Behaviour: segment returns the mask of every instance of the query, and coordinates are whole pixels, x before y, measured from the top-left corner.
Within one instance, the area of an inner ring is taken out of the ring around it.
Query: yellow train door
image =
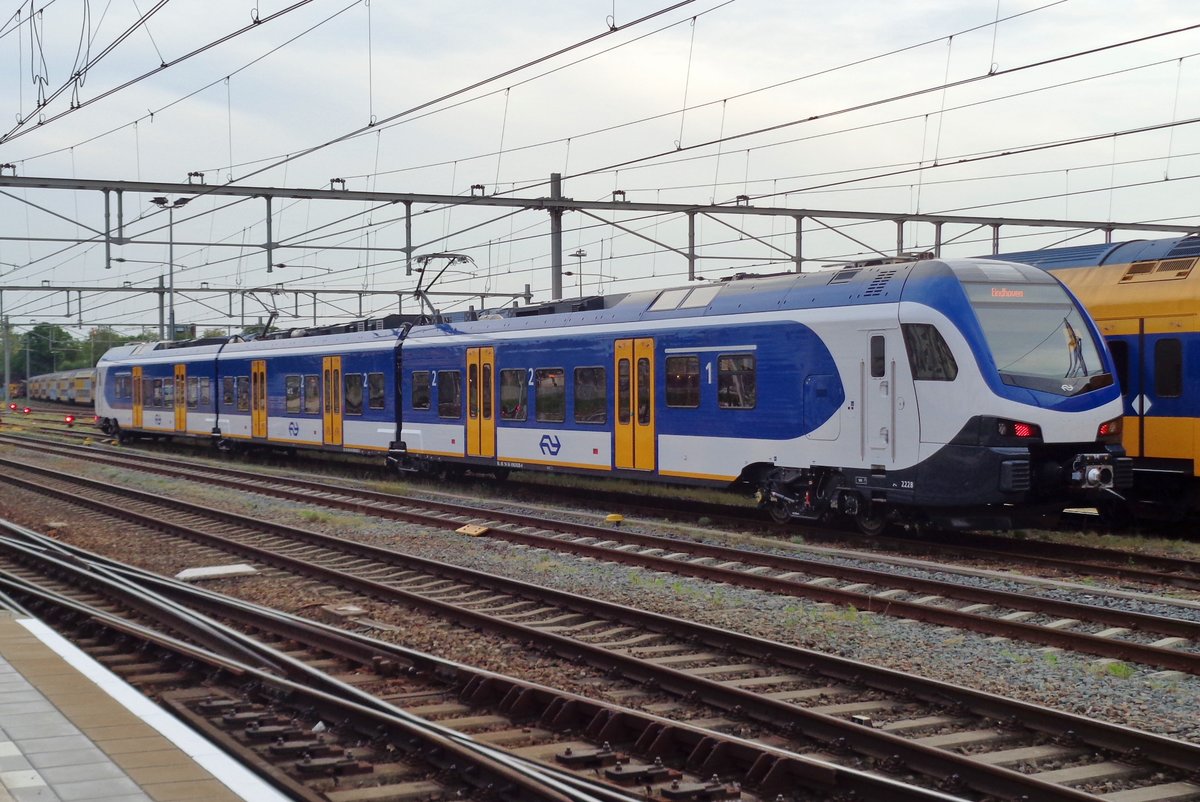
[[[266,360],[252,360],[251,365],[251,398],[252,438],[266,438],[268,433],[267,404],[266,375]]]
[[[467,455],[491,458],[495,456],[496,436],[494,402],[494,373],[495,351],[494,347],[467,348],[467,397],[468,405],[467,428]]]
[[[1184,352],[1185,339],[1196,329],[1195,317],[1189,315],[1173,317],[1148,317],[1143,320],[1142,341],[1144,346],[1142,357],[1143,370],[1142,383],[1144,396],[1141,421],[1142,437],[1140,457],[1185,460],[1192,463],[1195,472],[1195,434],[1194,415],[1188,413],[1186,403],[1187,388]]]
[[[322,378],[323,416],[323,444],[328,445],[343,445],[343,418],[341,357],[324,357],[323,362]]]
[[[185,364],[175,364],[174,369],[174,393],[173,395],[175,432],[187,432],[187,369]]]
[[[132,428],[137,429],[142,429],[143,423],[144,387],[143,382],[142,367],[136,366],[132,368]]]
[[[656,466],[654,400],[654,340],[650,338],[616,340],[615,345],[615,455],[615,468],[652,471]]]

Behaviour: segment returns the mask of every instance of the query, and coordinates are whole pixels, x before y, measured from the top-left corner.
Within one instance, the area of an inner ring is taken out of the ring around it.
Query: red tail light
[[[1004,420],[997,420],[997,433],[1003,437],[1032,438],[1040,438],[1041,434],[1040,427],[1034,424]]]
[[[1097,433],[1097,437],[1111,437],[1120,436],[1122,432],[1122,418],[1116,418],[1100,424]]]

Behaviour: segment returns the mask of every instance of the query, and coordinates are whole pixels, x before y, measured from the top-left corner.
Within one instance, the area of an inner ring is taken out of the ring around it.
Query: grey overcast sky
[[[196,0],[9,0],[0,29],[0,160],[18,176],[200,183],[470,195],[473,187],[520,197],[546,196],[550,173],[562,173],[567,197],[686,203],[736,203],[795,208],[1200,224],[1200,11],[1193,0],[861,0],[841,3],[762,0],[508,2]],[[346,296],[323,296],[315,310],[319,321],[396,311],[396,297],[357,298],[355,290],[412,290],[417,277],[404,275],[402,207],[343,202],[276,201],[272,220],[278,269],[266,272],[264,201],[205,196],[174,212],[176,320],[205,328],[242,322],[242,300],[188,292],[202,286],[257,290],[244,310],[249,323],[277,305],[284,326],[312,323],[314,305],[267,289],[345,288]],[[0,195],[0,285],[153,286],[167,273],[166,216],[139,193],[124,197],[126,232],[135,241],[113,250],[123,261],[105,270],[100,193],[6,189]],[[413,225],[417,253],[460,252],[474,261],[450,266],[434,290],[519,294],[528,283],[536,301],[550,298],[550,245],[546,212],[422,206]],[[680,216],[600,215],[624,228],[570,212],[565,217],[566,296],[668,286],[686,281],[686,263],[670,249],[687,247]],[[786,270],[793,239],[790,220],[746,217],[699,221],[702,275]],[[129,331],[158,322],[155,296],[84,293],[82,310],[63,293],[4,291],[4,310],[20,328],[42,319],[83,331],[98,323]],[[806,269],[896,248],[894,224],[805,229]],[[1013,229],[1002,250],[1099,241],[1102,235]],[[990,250],[989,232],[959,228],[946,253],[969,256]],[[911,250],[931,245],[934,230],[913,224],[904,237]],[[480,298],[439,297],[446,310],[480,305]]]

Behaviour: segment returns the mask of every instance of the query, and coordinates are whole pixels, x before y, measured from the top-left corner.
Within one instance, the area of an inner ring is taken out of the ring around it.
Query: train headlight
[[[1097,432],[1097,437],[1101,439],[1106,438],[1119,438],[1122,433],[1122,418],[1114,418],[1099,425]]]
[[[1035,424],[1000,419],[996,421],[997,429],[997,434],[1002,437],[1031,438],[1040,438],[1041,434],[1040,427]]]

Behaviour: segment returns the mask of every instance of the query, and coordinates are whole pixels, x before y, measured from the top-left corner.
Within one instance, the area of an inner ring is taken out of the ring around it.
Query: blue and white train
[[[508,310],[481,319],[419,324],[394,320],[363,324],[358,331],[286,332],[260,339],[186,343],[143,343],[111,349],[98,364],[97,418],[105,431],[122,436],[172,435],[211,438],[224,446],[244,444],[381,454],[395,468],[433,472],[546,470],[745,489],[779,520],[851,516],[865,532],[877,531],[890,522],[998,529],[1119,491],[1132,480],[1120,441],[1121,402],[1111,359],[1092,321],[1056,278],[1025,265],[984,260],[926,260],[851,267],[828,272],[757,277],[594,299],[564,313],[564,304]]]

